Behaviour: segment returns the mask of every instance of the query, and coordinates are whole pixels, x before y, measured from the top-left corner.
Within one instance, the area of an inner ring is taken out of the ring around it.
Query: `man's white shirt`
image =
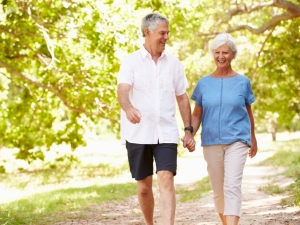
[[[122,62],[118,76],[118,84],[124,83],[132,85],[129,95],[130,102],[135,108],[139,110],[142,116],[140,124],[132,124],[126,117],[125,111],[121,110],[121,140],[123,144],[127,141],[131,143],[142,144],[157,144],[159,139],[159,143],[178,143],[179,133],[175,117],[176,111],[176,97],[185,93],[188,83],[181,62],[174,56],[165,52],[162,53],[156,64],[152,59],[151,55],[143,46],[125,58]]]

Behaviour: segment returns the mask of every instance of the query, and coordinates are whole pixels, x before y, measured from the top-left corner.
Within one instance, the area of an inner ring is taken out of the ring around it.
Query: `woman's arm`
[[[246,107],[247,109],[250,121],[251,131],[251,142],[252,144],[251,148],[250,148],[248,153],[251,158],[252,158],[256,155],[257,151],[257,143],[255,133],[255,124],[252,110],[251,105],[247,105]]]
[[[203,111],[202,107],[196,104],[195,103],[194,111],[193,109],[191,120],[191,126],[192,126],[194,131],[193,132],[192,134],[194,137],[197,132],[199,128],[202,121],[202,117]]]

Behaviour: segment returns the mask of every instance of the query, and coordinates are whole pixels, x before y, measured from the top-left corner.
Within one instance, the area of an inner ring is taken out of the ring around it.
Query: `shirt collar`
[[[151,59],[151,54],[148,52],[144,46],[143,44],[140,49],[141,49],[142,58],[145,59],[147,56],[148,54]],[[161,53],[161,54],[160,58],[165,56],[166,55],[165,50]]]

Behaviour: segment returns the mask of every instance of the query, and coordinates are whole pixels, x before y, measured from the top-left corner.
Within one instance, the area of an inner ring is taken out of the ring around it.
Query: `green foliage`
[[[97,123],[100,117],[110,119],[114,131],[118,130],[119,108],[116,99],[116,74],[119,68],[119,60],[125,52],[130,51],[136,48],[137,43],[131,44],[130,37],[136,39],[136,28],[132,26],[134,18],[130,17],[126,20],[121,17],[122,13],[130,14],[133,10],[129,4],[126,8],[121,4],[110,2],[105,3],[94,1],[84,2],[50,1],[8,1],[7,4],[0,5],[0,9],[3,13],[0,20],[1,39],[0,46],[2,50],[0,56],[1,91],[0,102],[2,106],[0,128],[2,135],[0,139],[2,146],[20,149],[15,157],[27,160],[43,159],[41,148],[45,147],[49,149],[53,144],[67,143],[74,149],[85,144],[83,136],[86,127],[91,123]]]
[[[98,186],[96,185],[87,187],[79,188],[57,189],[59,190],[32,195],[27,198],[1,205],[0,208],[0,223],[3,224],[17,225],[22,224],[51,224],[60,218],[55,214],[73,211],[80,209],[80,210],[87,209],[93,205],[98,205],[104,202],[111,201],[120,201],[124,200],[129,196],[136,194],[136,183],[125,183],[123,184],[113,184],[102,186]]]
[[[182,185],[178,185],[177,190],[176,188],[176,193],[180,195],[179,200],[179,201],[184,202],[188,202],[193,201],[200,198],[208,193],[211,189],[209,177],[205,177],[202,179],[194,183],[190,186]]]
[[[146,13],[157,11],[167,16],[170,21],[170,45],[169,50],[183,62],[190,85],[188,92],[191,93],[198,79],[214,70],[214,64],[208,52],[209,41],[219,32],[228,31],[237,39],[241,54],[233,63],[236,70],[247,75],[251,79],[257,101],[255,105],[255,116],[261,124],[265,124],[266,115],[278,115],[278,122],[281,127],[291,129],[291,122],[299,124],[299,106],[300,86],[298,77],[299,71],[299,55],[296,50],[299,44],[299,18],[297,14],[289,20],[284,20],[280,23],[274,24],[264,31],[251,31],[245,27],[250,27],[254,30],[266,26],[276,16],[282,13],[290,14],[293,10],[285,11],[285,7],[262,6],[259,0],[226,1],[222,0],[215,1],[195,0],[184,1],[176,0],[165,1],[159,0],[150,0],[70,1],[3,0],[0,5],[0,89],[0,129],[1,133],[0,142],[1,146],[18,150],[16,158],[32,161],[46,158],[43,149],[50,149],[52,145],[67,144],[74,150],[79,146],[85,145],[84,133],[103,119],[111,121],[110,128],[115,135],[119,132],[119,115],[120,109],[116,97],[117,75],[120,63],[124,56],[138,48],[141,43],[140,20]],[[299,3],[293,0],[294,11]]]
[[[253,90],[259,98],[257,98],[257,111],[258,119],[266,119],[266,112],[279,115],[276,119],[277,122],[280,126],[290,130],[292,122],[296,115],[299,115],[297,120],[299,124],[300,103],[299,105],[300,87],[300,81],[299,77],[300,69],[298,65],[299,55],[298,51],[295,51],[298,47],[300,43],[300,19],[296,20],[285,22],[273,32],[273,35],[268,39],[262,52],[257,60],[257,67],[253,70],[249,72],[253,78]]]

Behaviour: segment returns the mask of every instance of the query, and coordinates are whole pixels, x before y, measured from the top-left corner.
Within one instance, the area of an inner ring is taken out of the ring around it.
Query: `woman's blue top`
[[[224,78],[217,78],[209,75],[200,79],[197,84],[191,97],[191,99],[195,101],[197,105],[202,107],[203,111],[202,120],[201,145],[205,146],[221,144],[231,144],[238,141],[245,143],[249,146],[251,146],[251,130],[249,116],[245,105],[251,105],[255,100],[249,78],[243,75],[239,74],[235,76]]]

